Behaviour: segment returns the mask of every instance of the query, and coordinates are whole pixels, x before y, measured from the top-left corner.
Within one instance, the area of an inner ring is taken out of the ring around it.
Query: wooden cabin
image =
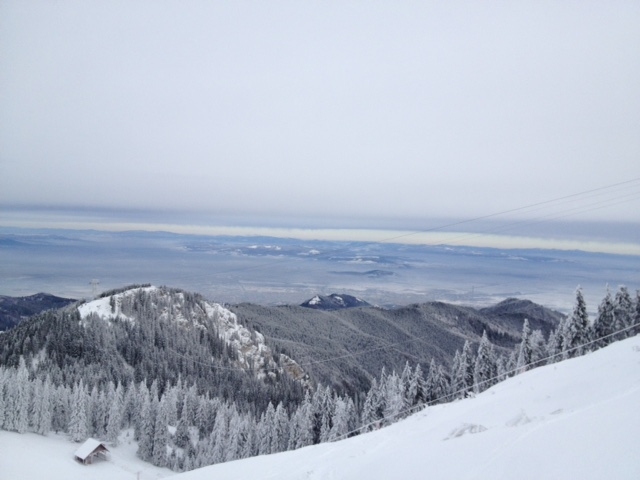
[[[76,460],[84,464],[84,465],[91,464],[96,457],[100,457],[106,460],[107,458],[108,450],[104,444],[96,439],[89,438],[78,448],[74,454]]]

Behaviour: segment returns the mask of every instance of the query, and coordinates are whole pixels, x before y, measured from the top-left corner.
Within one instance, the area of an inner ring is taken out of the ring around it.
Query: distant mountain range
[[[59,309],[77,301],[73,299],[59,297],[45,293],[38,293],[33,295],[21,297],[0,296],[0,331],[7,330],[18,324],[21,320],[41,312],[52,309]]]
[[[461,350],[466,340],[478,345],[484,331],[499,352],[506,353],[520,340],[524,319],[528,319],[532,329],[539,329],[545,337],[559,324],[562,314],[529,301],[511,298],[487,309],[480,309],[438,302],[433,302],[388,309],[371,306],[353,296],[332,294],[328,296],[317,295],[300,305],[266,306],[247,303],[229,306],[241,323],[262,333],[274,348],[295,359],[315,380],[338,390],[361,391],[369,387],[371,378],[377,376],[383,367],[400,372],[407,361],[428,366],[432,358],[441,364],[450,365],[456,350]]]
[[[497,350],[503,353],[510,351],[519,340],[524,319],[528,319],[531,328],[540,330],[545,337],[558,325],[564,315],[527,300],[510,298],[491,307],[479,309],[440,302],[416,304],[390,309],[376,307],[363,300],[348,294],[317,295],[299,305],[268,306],[246,303],[229,306],[217,313],[205,314],[198,305],[210,305],[199,295],[170,289],[146,293],[166,305],[172,315],[198,322],[201,315],[215,319],[215,330],[227,344],[226,351],[238,340],[263,338],[264,346],[250,344],[233,348],[232,360],[242,356],[247,366],[275,362],[265,372],[287,368],[294,378],[304,377],[346,393],[364,391],[369,388],[371,379],[377,377],[382,369],[401,371],[407,361],[427,367],[432,359],[443,365],[449,365],[455,353],[467,341],[477,345],[484,331]],[[74,301],[45,294],[18,298],[0,297],[0,305],[5,313],[4,329],[9,328],[31,313],[68,305]],[[96,315],[106,318],[127,318],[124,311],[108,305],[108,298],[120,298],[124,290],[107,293],[98,301],[83,304],[78,308],[82,318],[87,317],[86,309],[94,309]],[[268,359],[250,358],[247,348],[271,352]],[[131,315],[139,316],[140,306],[128,306]],[[185,312],[184,295],[198,299],[187,302],[189,311]],[[27,338],[19,335],[21,343]],[[144,311],[145,318],[152,313]]]
[[[356,297],[345,294],[341,294],[339,295],[334,293],[327,296],[321,295],[317,295],[301,304],[302,307],[323,310],[336,310],[348,308],[371,306],[369,303]]]

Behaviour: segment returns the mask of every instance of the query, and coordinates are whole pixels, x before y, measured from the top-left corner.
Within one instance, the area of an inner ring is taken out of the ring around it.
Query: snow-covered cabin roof
[[[102,446],[103,449],[108,450],[104,444],[98,440],[91,438],[89,438],[78,448],[74,454],[76,457],[84,461],[90,455],[99,447]]]

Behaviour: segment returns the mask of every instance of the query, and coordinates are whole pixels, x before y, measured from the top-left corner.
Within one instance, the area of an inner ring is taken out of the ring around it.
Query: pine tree
[[[516,366],[517,373],[523,373],[531,368],[533,357],[533,349],[531,343],[531,334],[528,319],[525,319],[523,325],[521,341],[518,347]]]
[[[154,434],[151,458],[151,460],[154,465],[163,467],[168,466],[167,461],[167,445],[169,440],[168,429],[168,407],[166,402],[161,401],[158,405],[156,415],[154,426]]]
[[[598,307],[598,314],[591,328],[591,337],[594,342],[594,345],[598,348],[604,347],[613,341],[613,339],[610,335],[614,332],[615,315],[614,314],[614,304],[608,287],[606,293],[606,294]]]
[[[52,421],[52,428],[56,433],[67,430],[69,424],[71,412],[71,406],[70,408],[72,394],[67,387],[61,385],[53,390],[52,395],[53,402]]]
[[[487,337],[486,331],[485,330],[478,348],[474,370],[474,392],[479,393],[489,388],[496,383],[497,367],[493,348]]]
[[[106,434],[107,439],[112,445],[117,446],[118,444],[118,437],[121,430],[124,416],[125,404],[124,391],[120,382],[115,389],[109,410]]]
[[[411,408],[426,403],[426,399],[427,397],[425,380],[423,374],[420,364],[417,364],[414,371],[411,381],[410,390],[410,398],[412,401]]]
[[[615,296],[614,301],[614,323],[613,330],[618,333],[614,334],[614,339],[617,340],[623,339],[628,337],[629,333],[628,327],[632,326],[634,322],[635,312],[631,298],[626,286],[620,286],[618,291]]]
[[[16,417],[15,430],[19,433],[26,433],[29,425],[29,414],[31,398],[30,391],[29,375],[23,355],[20,358],[16,379],[16,401],[15,405],[16,411]]]
[[[52,424],[52,400],[51,383],[48,376],[47,376],[44,382],[38,382],[38,385],[42,385],[35,391],[34,398],[34,410],[33,414],[34,430],[37,433],[41,435],[46,435],[51,430]]]
[[[398,420],[403,410],[404,404],[403,394],[401,381],[394,370],[391,375],[387,377],[384,390],[384,404],[385,402],[384,417],[385,425],[391,424]]]
[[[532,351],[532,368],[534,368],[543,365],[545,360],[548,356],[547,349],[547,343],[541,330],[537,329],[531,332],[530,337],[530,343]]]
[[[555,363],[563,359],[563,344],[564,332],[567,319],[563,319],[557,327],[557,328],[550,333],[547,343],[547,354],[548,354],[546,363],[549,364]]]
[[[275,409],[272,403],[270,402],[262,416],[259,428],[259,454],[261,455],[275,453],[271,450],[274,443],[275,431]]]
[[[449,401],[451,392],[453,388],[449,383],[448,379],[443,366],[436,364],[435,359],[432,358],[430,364],[429,371],[425,385],[425,401],[430,405],[432,405]],[[459,363],[459,353],[458,355],[458,365]]]
[[[636,306],[634,318],[634,323],[635,327],[631,330],[630,331],[630,336],[633,335],[640,333],[640,290],[636,290],[636,299],[635,304]]]
[[[380,390],[376,379],[374,378],[372,381],[371,387],[367,393],[363,408],[362,417],[362,421],[363,431],[368,432],[380,428],[382,419],[384,418],[383,400],[381,399]]]
[[[335,406],[335,410],[332,427],[329,436],[329,441],[334,441],[346,435],[349,431],[349,418],[348,403],[340,397],[336,399]]]
[[[226,452],[225,461],[231,461],[242,457],[244,438],[243,438],[246,434],[247,424],[246,419],[233,407],[229,421],[229,430],[228,447]]]
[[[581,288],[576,289],[576,302],[572,314],[567,320],[563,333],[563,353],[566,359],[582,355],[585,349],[584,345],[588,342],[589,330],[589,323],[586,305]]]
[[[142,460],[149,461],[152,457],[154,444],[155,412],[152,401],[149,395],[145,394],[138,399],[143,402],[140,411],[140,420],[137,435],[138,439],[138,449],[137,454]]]
[[[6,372],[4,368],[0,366],[0,429],[6,429],[5,424],[5,414],[7,398],[5,393],[5,389],[6,377],[7,377]]]
[[[289,430],[290,420],[286,410],[281,401],[276,408],[274,421],[275,423],[275,437],[274,452],[279,452],[286,451],[289,443]]]
[[[413,407],[417,393],[417,385],[414,380],[413,373],[408,361],[407,361],[400,377],[400,381],[402,396],[402,401],[403,403],[401,411],[406,411]]]
[[[69,421],[68,432],[72,441],[77,442],[83,441],[88,437],[87,416],[87,395],[83,380],[80,380],[74,387],[70,406],[71,412]]]
[[[295,449],[304,447],[313,444],[313,409],[309,392],[307,390],[303,402],[298,407],[292,419],[292,425],[289,442],[289,449]]]
[[[452,375],[451,394],[456,398],[465,398],[472,389],[473,387],[473,378],[475,366],[475,359],[472,352],[470,342],[466,340],[463,347],[462,353],[456,352],[452,366]]]

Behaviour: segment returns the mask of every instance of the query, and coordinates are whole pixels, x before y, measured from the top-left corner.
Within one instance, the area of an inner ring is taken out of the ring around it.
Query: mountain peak
[[[317,295],[301,304],[302,307],[323,310],[336,310],[341,309],[368,306],[372,306],[367,302],[352,295],[344,294],[339,294],[333,293],[327,296],[323,295]]]

